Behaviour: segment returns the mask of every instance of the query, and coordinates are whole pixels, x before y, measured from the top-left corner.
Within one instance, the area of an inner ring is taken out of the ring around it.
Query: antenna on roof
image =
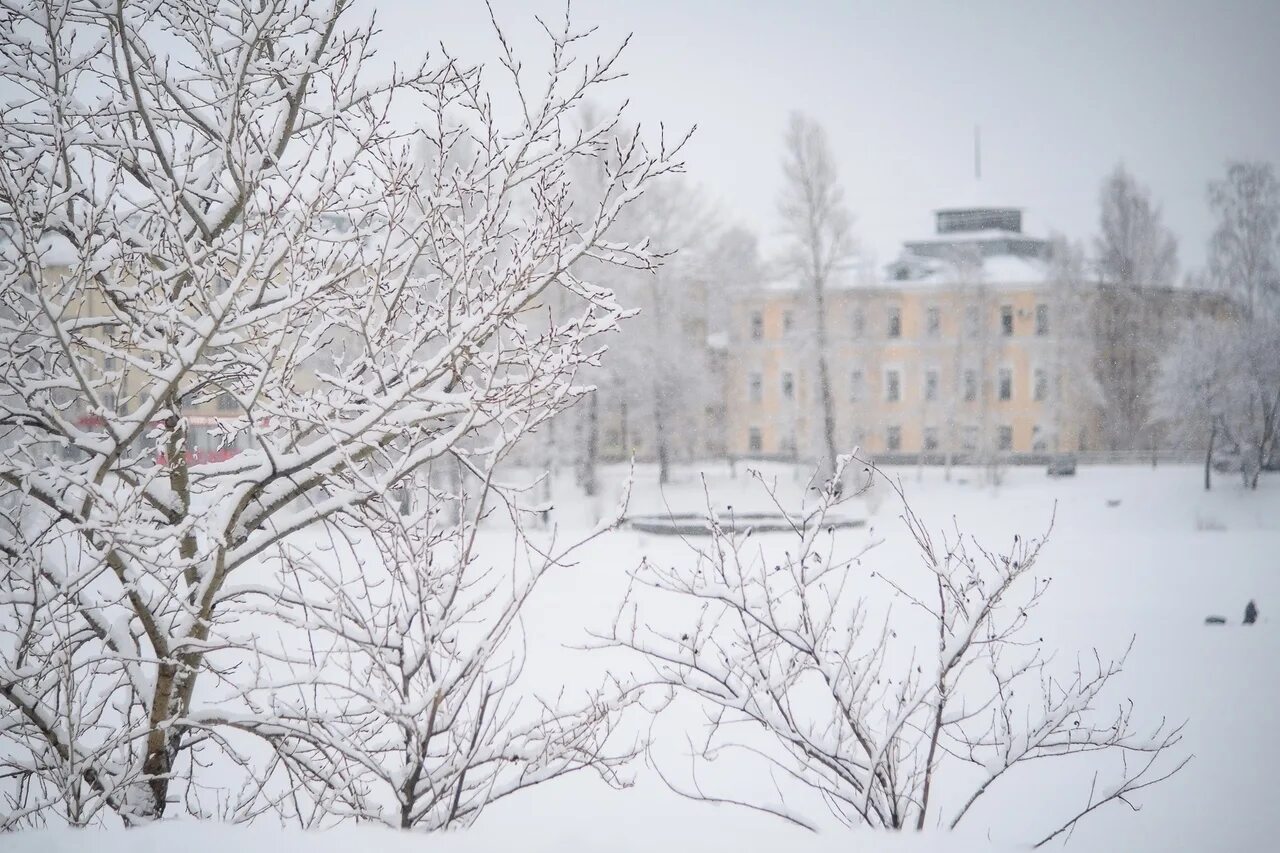
[[[974,131],[974,170],[975,180],[981,181],[981,156],[980,133],[980,126],[975,124]]]

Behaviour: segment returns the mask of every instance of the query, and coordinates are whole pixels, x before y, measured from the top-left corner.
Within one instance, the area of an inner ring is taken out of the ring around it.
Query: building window
[[[890,370],[886,372],[885,380],[886,398],[887,402],[898,402],[901,398],[901,390],[900,373],[896,370]]]
[[[1009,401],[1012,397],[1012,370],[1008,368],[1000,368],[998,374],[998,396],[1001,401]]]
[[[928,369],[925,374],[925,400],[934,402],[937,398],[939,381],[939,372],[935,369]]]
[[[973,452],[977,446],[977,439],[978,431],[976,426],[969,425],[964,427],[962,435],[962,448],[967,452]]]
[[[756,427],[750,427],[748,431],[748,451],[752,453],[758,453],[762,452],[762,436],[760,428]]]
[[[967,337],[974,338],[978,336],[980,325],[980,314],[978,306],[974,305],[970,305],[965,307],[965,329]]]
[[[1049,310],[1047,304],[1037,304],[1035,311],[1035,332],[1037,336],[1045,336],[1049,334]]]
[[[794,330],[794,314],[792,310],[788,310],[783,313],[783,332],[784,336],[788,336],[792,334]]]
[[[936,306],[932,306],[927,309],[926,318],[927,335],[931,338],[936,338],[940,336],[941,326],[941,322],[940,309]]]
[[[116,410],[118,400],[117,395],[114,391],[105,391],[102,395],[102,399],[103,407],[108,410]]]
[[[855,338],[861,338],[865,333],[865,315],[862,307],[857,307],[853,309],[850,322],[852,335]]]
[[[901,323],[901,309],[897,307],[889,307],[888,312],[887,337],[892,338],[900,338],[902,330]]]
[[[1047,451],[1047,444],[1044,432],[1041,426],[1035,425],[1032,432],[1032,448],[1034,452],[1041,453]]]
[[[936,451],[938,447],[938,431],[936,427],[927,427],[924,431],[923,447],[925,451]]]
[[[864,378],[864,374],[862,370],[852,370],[850,377],[850,402],[856,403],[862,400],[865,393],[864,386],[865,382]]]
[[[998,449],[1001,451],[1011,451],[1013,448],[1013,431],[1011,426],[1000,426],[998,429]]]
[[[112,370],[116,369],[118,362],[118,358],[115,356],[106,356],[104,359],[104,368],[107,370]]]
[[[762,393],[763,377],[759,372],[754,372],[749,375],[748,381],[749,389],[749,398],[751,402],[758,403],[762,401]]]
[[[1033,395],[1033,399],[1038,402],[1042,402],[1046,400],[1048,396],[1048,379],[1047,372],[1041,368],[1034,369]]]
[[[794,434],[787,434],[782,441],[782,450],[787,457],[795,458],[798,454],[797,443]]]
[[[1013,335],[1014,322],[1013,307],[1009,305],[1003,305],[1001,309],[1000,321],[1001,325],[1001,335],[1008,337]]]
[[[756,311],[751,313],[750,322],[750,335],[752,340],[757,341],[762,340],[764,336],[764,322],[762,312]]]
[[[217,397],[216,406],[218,411],[234,411],[238,408],[236,398],[229,392],[223,392]]]
[[[901,450],[901,428],[898,426],[889,426],[886,431],[886,446],[889,451],[895,452]]]
[[[789,371],[784,371],[781,377],[781,389],[784,399],[791,400],[795,398],[795,383],[793,373]]]
[[[973,402],[977,396],[977,382],[975,370],[967,369],[964,372],[964,400],[967,402]]]

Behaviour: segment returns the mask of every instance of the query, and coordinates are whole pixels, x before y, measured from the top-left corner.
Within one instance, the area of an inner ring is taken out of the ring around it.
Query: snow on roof
[[[1001,229],[982,229],[971,231],[958,231],[945,233],[915,240],[907,241],[907,244],[925,244],[973,242],[1000,239],[1020,240],[1042,242],[1041,239],[1021,232]]]
[[[974,275],[972,268],[963,270],[955,265],[941,260],[908,254],[903,254],[889,269],[903,263],[909,268],[906,278],[897,278],[892,273],[875,277],[861,276],[845,276],[831,282],[832,290],[893,290],[982,284],[996,286],[1039,286],[1047,283],[1050,275],[1049,264],[1044,259],[1011,255],[997,255],[983,258],[979,275]],[[788,276],[763,282],[754,292],[796,291],[801,287],[798,277]]]
[[[905,279],[888,278],[884,284],[893,286],[976,284],[1013,285],[1046,283],[1050,267],[1044,259],[1009,255],[996,255],[982,259],[980,273],[976,275],[953,264],[932,259],[913,258],[917,263],[912,275]]]

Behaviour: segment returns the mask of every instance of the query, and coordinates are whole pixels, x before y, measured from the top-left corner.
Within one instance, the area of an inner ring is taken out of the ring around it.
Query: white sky
[[[603,43],[634,33],[624,65],[630,76],[613,90],[632,100],[634,118],[681,128],[696,122],[699,129],[687,153],[688,171],[733,219],[757,231],[766,242],[774,228],[782,134],[789,109],[803,109],[825,124],[835,149],[859,237],[880,263],[891,259],[901,241],[932,232],[931,209],[973,201],[972,127],[982,125],[983,200],[1026,207],[1028,230],[1088,237],[1096,227],[1098,187],[1105,173],[1122,159],[1152,190],[1179,239],[1183,269],[1202,264],[1211,223],[1204,190],[1230,157],[1280,161],[1280,2],[1158,2],[1074,0],[1070,2],[803,2],[737,2],[721,0],[575,0],[574,19],[599,25]],[[489,59],[495,47],[480,3],[413,0],[382,0],[376,5],[384,34],[379,59],[407,60],[442,41],[467,60]],[[543,0],[492,0],[498,16],[522,45],[536,45],[529,23],[534,13],[559,19],[564,5]]]

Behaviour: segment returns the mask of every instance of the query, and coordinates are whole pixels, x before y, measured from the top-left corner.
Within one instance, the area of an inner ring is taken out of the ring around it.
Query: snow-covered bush
[[[1034,612],[1050,585],[1035,569],[1046,538],[1014,537],[1006,550],[989,550],[957,530],[937,536],[903,499],[902,520],[920,558],[914,566],[883,566],[873,559],[874,538],[855,553],[841,553],[827,517],[851,495],[836,485],[852,458],[842,456],[839,470],[782,544],[708,511],[709,541],[693,546],[694,560],[672,566],[645,561],[635,573],[636,588],[605,642],[637,652],[648,665],[647,684],[673,698],[693,698],[707,717],[693,742],[694,777],[688,782],[668,775],[669,784],[695,799],[737,802],[812,828],[818,825],[809,805],[825,807],[842,824],[895,830],[959,826],[979,800],[1006,780],[1011,769],[1044,759],[1098,752],[1121,753],[1125,759],[1114,780],[1096,780],[1085,805],[1058,828],[1046,827],[1044,841],[1066,831],[1086,814],[1169,777],[1185,764],[1167,754],[1179,743],[1181,726],[1140,727],[1127,703],[1107,709],[1105,689],[1125,661],[1090,654],[1060,668],[1033,629]],[[755,765],[769,798],[745,799],[740,786],[726,793],[697,778],[698,768],[734,755]],[[878,585],[899,603],[884,610],[869,590]],[[857,462],[865,484],[882,474]],[[797,791],[812,796],[798,805]]]

